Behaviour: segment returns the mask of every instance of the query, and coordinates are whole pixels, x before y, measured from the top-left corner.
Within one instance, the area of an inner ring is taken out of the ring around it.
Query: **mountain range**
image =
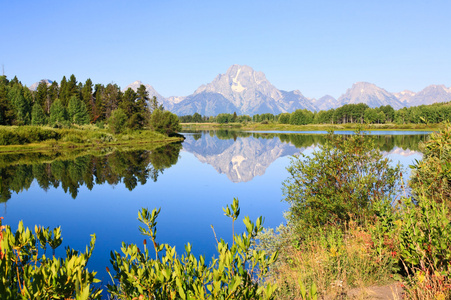
[[[252,115],[266,113],[278,114],[285,112],[292,112],[297,109],[306,109],[312,111],[326,110],[340,107],[346,104],[364,103],[371,107],[390,105],[395,109],[406,107],[430,104],[440,102],[451,102],[451,89],[441,85],[431,85],[416,93],[408,90],[397,93],[391,93],[371,83],[365,82],[357,82],[337,99],[328,94],[318,99],[305,97],[299,90],[289,91],[279,90],[267,80],[264,73],[255,71],[251,67],[243,65],[232,65],[225,74],[220,74],[211,82],[198,88],[193,94],[183,97],[172,97],[166,98],[157,93],[151,85],[146,86],[151,96],[156,96],[159,102],[167,109],[178,115],[187,115],[197,113],[208,116],[214,116],[220,113],[232,113]],[[136,88],[142,83],[138,81],[126,87]]]
[[[233,113],[251,115],[267,113],[277,114],[287,112],[292,112],[298,109],[306,109],[312,111],[326,110],[340,107],[346,104],[364,103],[371,107],[390,105],[395,109],[406,107],[430,104],[440,102],[451,102],[451,89],[443,85],[431,85],[416,93],[408,90],[396,93],[391,93],[371,83],[365,82],[357,82],[337,99],[328,94],[318,99],[305,97],[299,90],[289,91],[280,90],[270,83],[263,72],[259,72],[246,65],[233,65],[223,74],[219,74],[213,81],[197,88],[192,95],[178,97],[174,96],[165,98],[161,95],[149,84],[145,84],[150,97],[156,96],[159,104],[163,104],[164,108],[178,115],[191,115],[197,113],[208,116],[215,116],[221,113]],[[135,81],[123,89],[131,88],[135,90],[143,83],[139,81]]]

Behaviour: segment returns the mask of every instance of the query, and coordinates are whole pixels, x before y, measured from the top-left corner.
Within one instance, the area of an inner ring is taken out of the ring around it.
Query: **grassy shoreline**
[[[24,126],[0,126],[0,154],[10,153],[47,152],[62,152],[78,150],[99,150],[103,148],[114,147],[141,147],[144,145],[162,145],[174,142],[183,141],[183,137],[170,137],[153,131],[147,130],[130,131],[120,134],[112,134],[106,130],[97,128],[94,126],[86,126],[77,128],[65,129],[56,129],[48,127]]]
[[[271,123],[266,124],[258,123],[246,123],[242,124],[238,123],[221,124],[215,123],[182,123],[182,130],[216,130],[220,129],[231,130],[256,131],[316,131],[339,130],[353,130],[360,126],[362,126],[364,130],[376,130],[387,131],[391,130],[408,131],[437,131],[442,128],[444,128],[444,124],[400,124],[402,125],[394,124],[336,124],[320,124],[298,125]]]

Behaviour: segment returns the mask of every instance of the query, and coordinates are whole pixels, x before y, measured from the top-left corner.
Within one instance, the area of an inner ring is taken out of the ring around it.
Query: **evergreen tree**
[[[92,82],[90,78],[88,78],[85,83],[81,90],[82,99],[87,109],[89,116],[90,120],[93,120],[93,108],[94,104],[93,91],[93,86]]]
[[[152,98],[148,100],[149,102],[149,109],[151,114],[154,110],[158,109],[162,111],[164,110],[162,103],[160,106],[157,100],[156,96],[153,96]],[[146,92],[147,94],[147,91]]]
[[[81,101],[78,97],[74,95],[70,98],[68,106],[68,110],[69,121],[72,123],[80,125],[89,123],[89,117],[85,103]]]
[[[8,92],[10,88],[9,86],[9,82],[6,78],[6,76],[0,76],[0,125],[11,125],[14,119],[14,111],[9,97],[8,96]]]
[[[68,98],[70,99],[70,97],[74,95],[78,95],[78,89],[77,82],[76,78],[74,74],[73,73],[70,77],[68,82],[67,83]]]
[[[15,116],[15,124],[20,125],[26,125],[30,123],[31,104],[32,96],[27,87],[23,88],[20,84],[15,84],[8,94],[8,96],[14,108]],[[25,92],[28,91],[28,93]]]
[[[65,76],[64,75],[61,81],[58,99],[60,99],[62,105],[66,108],[67,104],[69,98],[69,94],[67,80]]]
[[[118,85],[117,84],[113,84],[109,83],[106,87],[104,92],[103,103],[105,107],[105,118],[108,119],[112,112],[113,111],[117,109],[122,96],[122,94]]]
[[[136,97],[137,99],[137,94],[130,88],[128,88],[125,92],[122,97],[122,100],[119,106],[125,113],[129,119],[136,112],[135,103]]]
[[[129,127],[137,129],[138,128],[142,128],[146,126],[150,117],[149,115],[148,104],[149,98],[148,93],[144,85],[141,85],[137,91],[137,98],[135,104],[135,108],[134,113],[129,121]],[[157,104],[156,99],[155,97],[155,101]]]
[[[53,81],[51,85],[48,88],[47,98],[46,101],[44,110],[47,115],[51,114],[50,113],[50,108],[53,102],[57,100],[58,98],[59,89],[58,84],[56,81]]]
[[[104,96],[105,88],[104,86],[100,84],[96,84],[95,87],[94,97],[95,99],[95,108],[93,121],[95,122],[98,120],[100,121],[105,120],[105,111]]]
[[[57,99],[52,105],[50,109],[50,124],[60,123],[65,121],[67,120],[66,115],[66,110],[62,104],[62,101],[59,99]]]
[[[35,103],[38,103],[44,110],[47,101],[48,93],[48,87],[46,82],[45,81],[41,81],[39,84],[35,93]]]
[[[9,82],[11,88],[12,87],[16,85],[22,85],[20,81],[18,80],[17,76],[13,76],[15,77]]]
[[[38,102],[35,102],[35,103],[32,108],[31,119],[31,124],[36,126],[37,125],[44,125],[46,122],[46,118],[43,110],[41,106]]]

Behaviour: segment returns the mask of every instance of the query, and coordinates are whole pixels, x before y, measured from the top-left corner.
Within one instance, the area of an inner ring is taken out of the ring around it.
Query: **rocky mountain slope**
[[[383,106],[390,105],[396,110],[402,108],[403,104],[392,94],[381,88],[380,88],[373,84],[365,82],[357,82],[340,97],[337,100],[338,103],[337,108],[346,104],[353,104],[364,103],[371,107],[378,107]]]
[[[179,115],[188,114],[192,114],[196,112],[206,115],[216,115],[220,113],[234,113],[251,115],[271,112],[270,113],[277,114],[283,112],[290,112],[300,108],[315,110],[311,102],[298,91],[287,92],[279,90],[270,83],[262,72],[257,72],[248,66],[232,65],[225,74],[220,74],[210,83],[200,86],[195,92],[178,103],[174,103],[173,112]]]

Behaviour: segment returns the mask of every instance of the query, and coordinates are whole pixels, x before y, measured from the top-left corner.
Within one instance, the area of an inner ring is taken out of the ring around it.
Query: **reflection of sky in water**
[[[29,227],[39,224],[48,227],[62,226],[63,244],[58,253],[65,251],[63,247],[68,245],[83,252],[93,232],[97,234],[97,241],[93,256],[89,264],[89,269],[98,271],[99,279],[109,280],[104,268],[109,265],[109,252],[113,249],[119,250],[122,242],[135,243],[141,246],[144,237],[139,234],[137,216],[138,211],[142,206],[151,209],[161,207],[157,228],[157,238],[160,243],[169,243],[182,253],[187,242],[192,243],[194,254],[204,254],[209,258],[214,254],[215,248],[214,236],[210,225],[214,225],[217,236],[231,241],[231,222],[223,214],[222,208],[231,203],[235,196],[240,200],[241,217],[249,215],[252,221],[261,216],[265,217],[265,227],[275,227],[284,222],[283,213],[289,206],[282,199],[282,183],[288,176],[286,169],[290,162],[290,156],[275,157],[263,174],[253,177],[251,181],[234,183],[224,174],[219,174],[213,165],[202,163],[193,153],[182,151],[177,164],[165,170],[158,178],[157,183],[150,180],[144,185],[138,185],[131,193],[122,183],[112,186],[106,184],[95,185],[91,192],[84,186],[80,187],[78,196],[74,200],[60,188],[51,188],[46,192],[41,190],[35,180],[29,190],[13,194],[11,199],[2,207],[0,215],[5,217],[4,224],[11,224],[15,229],[19,220],[24,220],[24,224]],[[400,161],[406,169],[416,159],[420,159],[422,155],[394,149],[388,156],[396,163]],[[310,155],[315,148],[309,147],[303,150],[305,155]],[[244,228],[241,221],[236,226],[236,232],[242,232]]]

